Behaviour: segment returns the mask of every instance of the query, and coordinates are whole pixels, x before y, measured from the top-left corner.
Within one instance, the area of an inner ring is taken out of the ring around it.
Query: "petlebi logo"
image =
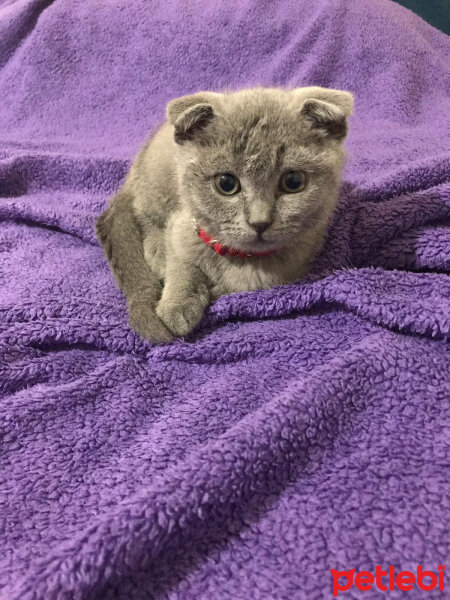
[[[397,572],[393,566],[389,566],[385,571],[380,565],[376,566],[375,573],[368,571],[361,571],[356,573],[356,569],[351,569],[347,571],[338,571],[331,568],[332,582],[332,590],[334,598],[340,595],[345,599],[345,592],[353,588],[363,591],[368,591],[376,588],[381,591],[385,592],[399,590],[407,592],[415,589],[419,589],[426,592],[434,590],[444,591],[445,583],[444,579],[445,571],[445,565],[440,563],[437,567],[437,573],[425,570],[420,564],[415,572],[403,570]]]

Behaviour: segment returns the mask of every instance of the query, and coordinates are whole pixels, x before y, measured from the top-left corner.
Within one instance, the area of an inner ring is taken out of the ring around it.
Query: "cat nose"
[[[271,224],[271,221],[259,221],[255,222],[250,222],[249,225],[259,234],[261,234],[268,229]]]

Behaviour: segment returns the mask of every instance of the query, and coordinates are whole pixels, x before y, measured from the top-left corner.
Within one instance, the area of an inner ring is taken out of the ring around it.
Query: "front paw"
[[[156,313],[161,320],[170,331],[175,335],[180,336],[184,336],[191,332],[200,321],[207,305],[207,299],[202,295],[188,295],[177,301],[173,301],[169,298],[165,298],[164,294],[156,308]]]
[[[148,340],[153,343],[166,343],[172,340],[173,336],[160,320],[156,314],[154,304],[146,295],[139,294],[134,296],[130,299],[128,304],[129,312],[129,322],[132,329],[141,337]]]

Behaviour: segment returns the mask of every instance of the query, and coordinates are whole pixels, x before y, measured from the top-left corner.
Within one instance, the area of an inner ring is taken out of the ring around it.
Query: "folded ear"
[[[324,138],[330,138],[341,141],[346,137],[348,128],[347,121],[347,117],[351,115],[353,107],[353,96],[349,92],[318,87],[308,87],[304,88],[299,88],[293,92],[302,100],[300,111],[301,115],[307,119],[315,133]]]
[[[167,104],[166,111],[168,122],[174,126],[175,130],[175,141],[181,144],[185,141],[194,139],[215,117],[214,107],[211,102],[216,94],[210,92],[206,92],[177,98],[171,101]]]

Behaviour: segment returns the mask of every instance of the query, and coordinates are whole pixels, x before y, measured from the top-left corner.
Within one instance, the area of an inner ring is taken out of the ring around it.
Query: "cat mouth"
[[[253,257],[258,257],[269,256],[279,251],[280,247],[275,247],[267,248],[268,242],[262,238],[261,233],[256,237],[261,239],[261,241],[254,242],[250,245],[254,246],[253,250],[249,248],[245,250],[235,246],[225,245],[211,235],[194,221],[193,222],[194,230],[197,235],[206,245],[210,247],[218,254],[222,256],[226,255],[235,257],[238,256],[242,258]],[[260,248],[265,245],[264,249]]]
[[[253,239],[250,243],[251,246],[255,246],[255,248],[268,247],[278,247],[282,245],[282,241],[277,239],[272,239],[268,237],[263,233],[258,233]]]

